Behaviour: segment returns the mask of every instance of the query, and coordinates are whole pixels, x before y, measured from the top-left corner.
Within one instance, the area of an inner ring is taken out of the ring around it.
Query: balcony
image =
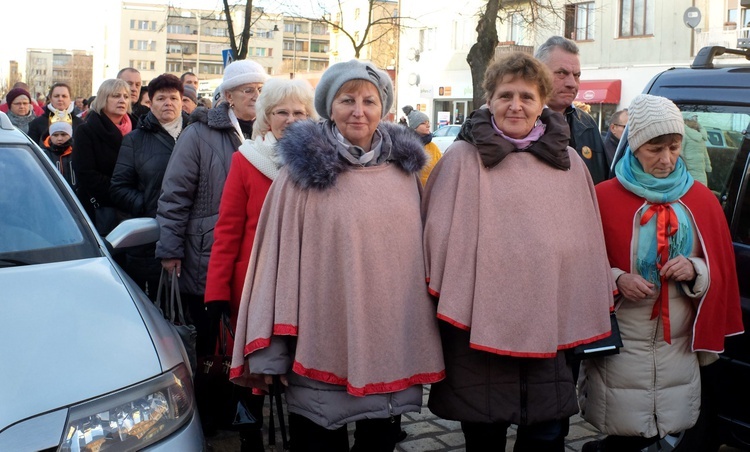
[[[696,33],[695,38],[695,51],[707,46],[721,46],[727,48],[737,48],[743,42],[747,43],[750,36],[750,28],[746,27],[736,29],[730,26],[725,25],[723,29],[710,29]]]

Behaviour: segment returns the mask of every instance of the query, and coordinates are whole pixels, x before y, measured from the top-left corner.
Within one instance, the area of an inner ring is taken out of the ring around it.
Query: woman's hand
[[[171,274],[173,268],[175,270],[177,277],[180,277],[181,271],[181,259],[162,259],[161,263],[162,267],[166,270]]]
[[[688,259],[681,255],[668,261],[662,268],[659,274],[668,279],[672,279],[676,281],[693,281],[696,277],[696,273],[692,262]]]
[[[655,285],[639,275],[631,273],[625,273],[619,276],[616,283],[619,291],[628,299],[637,301],[651,298],[654,294]]]

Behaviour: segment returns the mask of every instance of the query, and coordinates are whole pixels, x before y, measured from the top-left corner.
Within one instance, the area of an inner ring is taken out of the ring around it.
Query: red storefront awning
[[[621,90],[621,80],[584,80],[580,81],[579,90],[575,100],[589,104],[618,104],[620,100]]]

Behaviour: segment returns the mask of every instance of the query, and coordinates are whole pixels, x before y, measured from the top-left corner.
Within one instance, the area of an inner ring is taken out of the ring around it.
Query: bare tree
[[[355,58],[359,58],[363,48],[384,39],[390,41],[393,36],[397,36],[400,21],[402,17],[393,14],[389,9],[394,4],[372,0],[367,0],[367,22],[364,30],[357,30],[345,23],[342,5],[343,0],[337,0],[335,11],[330,13],[324,5],[318,5],[323,12],[319,20],[330,26],[336,31],[342,33],[351,44],[354,50]]]
[[[79,97],[88,97],[92,95],[93,57],[90,55],[80,54],[74,54],[70,61],[65,69],[69,74],[69,78],[68,83],[70,84],[72,95]]]
[[[553,0],[532,0],[521,4],[516,0],[488,0],[484,8],[480,11],[477,28],[477,41],[471,48],[467,56],[467,60],[472,74],[473,94],[473,101],[476,109],[484,102],[484,94],[481,86],[484,74],[495,54],[495,49],[498,44],[496,22],[505,20],[505,15],[512,12],[518,13],[526,25],[538,28],[555,28],[560,20],[564,20],[564,9],[553,4]]]
[[[232,17],[233,7],[229,5],[229,0],[222,0],[229,34],[230,45],[236,60],[243,60],[247,58],[249,47],[249,41],[251,37],[251,27],[262,17],[263,13],[261,9],[253,10],[253,0],[245,0],[244,10],[242,11],[243,17],[242,27],[239,34],[235,34],[235,24]],[[253,12],[258,12],[255,18],[253,21]]]

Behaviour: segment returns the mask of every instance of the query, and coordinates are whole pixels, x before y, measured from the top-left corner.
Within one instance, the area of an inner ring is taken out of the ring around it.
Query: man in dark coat
[[[551,110],[561,113],[565,117],[570,128],[570,140],[569,145],[575,149],[584,161],[595,184],[607,179],[609,174],[609,170],[601,135],[597,125],[593,118],[587,113],[573,106],[579,87],[581,73],[578,47],[574,42],[560,36],[552,36],[538,48],[535,57],[546,65],[550,70],[553,76],[553,93],[547,104]]]
[[[611,168],[615,153],[626,125],[628,118],[628,109],[624,109],[616,112],[612,115],[609,121],[608,133],[603,138],[608,168]]]

